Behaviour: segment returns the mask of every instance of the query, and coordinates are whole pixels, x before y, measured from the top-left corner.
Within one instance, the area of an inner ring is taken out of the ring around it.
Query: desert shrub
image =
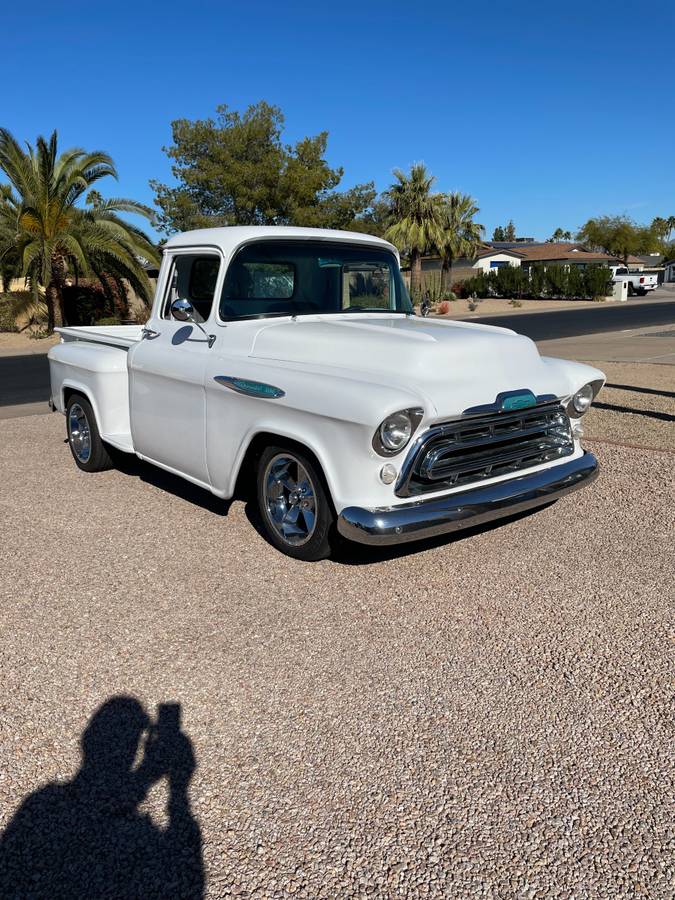
[[[546,281],[545,266],[541,263],[536,263],[529,268],[528,296],[535,298],[539,298],[545,296]]]
[[[566,268],[561,265],[552,265],[546,268],[545,275],[545,291],[546,295],[556,298],[563,298],[568,296],[568,273]]]
[[[19,330],[16,322],[16,317],[12,307],[11,298],[7,296],[0,296],[0,332],[16,332]]]
[[[565,287],[565,296],[569,298],[582,298],[585,294],[586,286],[585,271],[576,266],[571,266],[567,272],[567,281]]]
[[[509,305],[510,305],[515,308],[518,308],[522,307],[522,301],[517,299],[513,299],[509,301]]]
[[[478,303],[474,300],[470,300],[468,303],[468,309],[471,311],[475,311],[478,307]]]
[[[17,332],[45,324],[47,316],[46,307],[40,295],[36,295],[31,291],[17,291],[10,293],[6,293],[0,300],[0,330]]]
[[[490,291],[490,276],[482,272],[480,272],[471,278],[464,281],[462,285],[463,296],[467,298],[473,296],[483,298],[491,296]]]
[[[611,295],[613,287],[613,283],[611,270],[607,267],[603,266],[594,266],[588,268],[584,271],[585,281],[586,282],[584,295],[593,299],[600,298],[604,299],[607,296]]]
[[[446,290],[443,295],[443,300],[446,301],[453,302],[457,300],[457,295],[454,291],[450,290]]]
[[[121,321],[118,317],[114,316],[110,316],[95,320],[95,326],[105,326],[120,325]]]
[[[488,277],[490,282],[489,286],[491,294],[495,296],[504,297],[508,299],[521,297],[529,290],[529,282],[527,274],[525,270],[519,267],[509,266],[503,266],[491,271]]]

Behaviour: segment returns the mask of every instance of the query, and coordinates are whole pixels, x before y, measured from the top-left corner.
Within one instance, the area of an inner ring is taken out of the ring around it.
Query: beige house
[[[611,265],[624,264],[620,258],[603,252],[586,250],[583,244],[572,242],[519,242],[505,245],[505,242],[485,242],[474,258],[461,258],[454,261],[451,270],[451,284],[466,280],[481,272],[487,272],[506,266],[529,268],[533,264],[578,266],[597,265]],[[423,278],[427,287],[440,287],[442,268],[441,259],[437,256],[425,256],[422,261]],[[631,269],[642,270],[645,265],[643,259],[629,255],[628,264]]]

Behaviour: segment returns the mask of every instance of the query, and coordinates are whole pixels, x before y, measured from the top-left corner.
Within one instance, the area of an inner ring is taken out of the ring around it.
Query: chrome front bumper
[[[526,475],[430,500],[420,500],[391,507],[372,509],[346,507],[339,515],[337,525],[340,534],[351,541],[374,545],[387,545],[423,539],[474,526],[546,504],[591,482],[598,474],[598,463],[593,454],[587,452],[577,459]]]

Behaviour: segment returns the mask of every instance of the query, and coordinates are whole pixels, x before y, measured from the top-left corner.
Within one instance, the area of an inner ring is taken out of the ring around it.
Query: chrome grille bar
[[[487,478],[516,472],[570,455],[575,451],[569,418],[560,404],[556,402],[513,412],[499,412],[459,419],[433,428],[419,439],[396,491],[398,496],[407,496],[479,482]]]

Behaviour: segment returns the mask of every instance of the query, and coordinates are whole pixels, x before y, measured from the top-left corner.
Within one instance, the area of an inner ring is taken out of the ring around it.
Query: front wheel
[[[68,442],[75,462],[80,469],[87,472],[94,472],[101,471],[111,468],[113,464],[107,449],[100,436],[93,410],[89,402],[82,394],[72,394],[68,400],[66,408],[66,418]]]
[[[287,555],[305,561],[315,561],[328,557],[331,551],[330,536],[334,523],[333,509],[321,475],[310,458],[299,450],[280,447],[267,447],[260,457],[257,470],[257,497],[259,514],[267,539],[278,549]]]

